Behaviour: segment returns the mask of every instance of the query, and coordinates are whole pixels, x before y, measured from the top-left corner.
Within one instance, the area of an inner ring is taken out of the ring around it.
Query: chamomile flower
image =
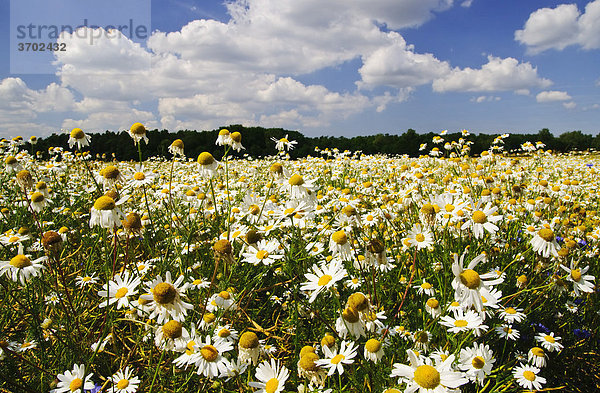
[[[524,320],[525,320],[526,316],[522,311],[524,310],[522,309],[516,309],[512,307],[507,307],[500,311],[500,316],[505,322],[510,323],[518,323]]]
[[[432,284],[423,279],[423,280],[422,284],[414,286],[415,287],[412,288],[417,289],[418,294],[421,295],[434,296],[435,294],[435,289]]]
[[[429,393],[433,392],[438,393],[447,393],[451,391],[447,389],[455,389],[469,381],[461,373],[454,371],[451,366],[456,356],[450,355],[447,359],[440,363],[434,364],[431,358],[421,358],[413,350],[407,350],[410,365],[394,363],[391,375],[391,377],[398,377],[400,381],[407,384],[405,392],[410,392]]]
[[[428,229],[421,226],[421,224],[415,224],[408,233],[407,238],[408,244],[417,248],[417,250],[427,248],[433,245],[433,236],[432,232]]]
[[[89,285],[93,285],[98,283],[98,279],[95,272],[93,272],[93,273],[89,275],[79,276],[76,277],[76,284],[81,288],[83,288]]]
[[[339,351],[334,348],[332,351],[328,346],[323,347],[325,358],[321,359],[316,362],[317,365],[329,369],[328,376],[332,375],[337,371],[340,375],[344,373],[344,369],[343,365],[346,365],[354,363],[354,358],[357,354],[357,348],[353,341],[342,341]]]
[[[67,392],[72,393],[83,393],[84,390],[92,390],[95,386],[91,379],[93,375],[92,373],[85,375],[85,368],[84,364],[79,365],[75,364],[72,370],[68,370],[57,376],[58,382],[57,387],[50,392],[53,393],[63,393]]]
[[[483,308],[482,296],[489,299],[493,298],[493,294],[490,291],[489,281],[484,280],[496,277],[492,274],[488,274],[480,275],[474,270],[477,265],[486,259],[486,254],[481,254],[476,257],[464,268],[464,253],[459,259],[458,255],[454,253],[454,262],[452,266],[452,271],[455,277],[452,283],[452,285],[455,290],[455,299],[465,307],[474,306],[477,311],[481,312]]]
[[[548,227],[542,227],[535,235],[530,242],[534,251],[543,257],[548,258],[551,256],[558,256],[558,251],[560,248],[556,240],[554,232]]]
[[[256,368],[255,378],[260,382],[249,382],[249,386],[258,389],[255,393],[279,393],[283,391],[285,387],[285,383],[289,377],[289,371],[285,366],[281,366],[278,360],[271,359],[270,362],[264,361]]]
[[[573,290],[576,296],[579,296],[582,292],[587,293],[592,293],[594,290],[594,283],[595,277],[591,275],[585,274],[589,271],[589,266],[581,268],[576,265],[572,262],[570,267],[561,264],[561,268],[569,274],[567,280],[573,282]]]
[[[208,152],[203,152],[198,156],[197,161],[199,165],[200,171],[201,176],[210,178],[215,175],[219,166],[219,162]]]
[[[480,329],[484,330],[487,329],[487,326],[482,324],[482,319],[475,311],[471,310],[465,311],[459,310],[452,316],[445,316],[441,317],[440,324],[449,328],[448,330],[452,333],[457,333],[466,331],[471,330],[475,330],[475,335],[478,335],[477,332]]]
[[[522,364],[515,367],[513,371],[513,375],[517,382],[520,386],[526,389],[533,390],[539,390],[543,387],[541,386],[546,383],[546,379],[538,375],[540,369],[534,366]]]
[[[122,199],[117,202],[109,196],[105,195],[98,198],[91,209],[91,217],[89,223],[90,227],[99,226],[103,228],[112,229],[121,226],[124,215],[118,206],[125,201]]]
[[[21,283],[21,285],[25,285],[31,278],[39,276],[45,267],[42,263],[46,261],[47,257],[43,256],[32,261],[29,256],[22,254],[22,247],[19,247],[19,253],[8,261],[0,261],[0,276],[4,275],[11,279],[12,281]]]
[[[214,143],[218,146],[222,146],[230,144],[231,136],[230,138],[230,133],[228,129],[221,129],[218,134],[217,139]]]
[[[216,378],[227,373],[227,369],[229,368],[229,362],[223,355],[234,348],[228,341],[219,340],[214,342],[207,335],[205,341],[196,344],[197,349],[189,361],[196,366],[198,375],[203,375],[208,378]]]
[[[153,281],[146,283],[147,288],[149,293],[140,296],[140,298],[148,302],[146,306],[150,314],[148,318],[154,319],[160,324],[165,322],[170,319],[182,322],[187,314],[187,311],[193,309],[192,305],[183,301],[182,299],[187,288],[187,284],[182,285],[185,278],[182,274],[175,282],[172,282],[170,271],[166,271],[164,282],[161,276],[157,276]]]
[[[137,294],[137,288],[141,283],[140,278],[131,276],[129,272],[127,271],[122,274],[115,275],[113,279],[103,286],[103,290],[98,292],[99,297],[103,298],[98,306],[103,307],[117,303],[117,309],[120,309],[124,307],[130,307],[129,297]]]
[[[69,148],[73,148],[76,144],[79,150],[84,147],[89,146],[91,138],[90,136],[85,134],[81,128],[75,128],[70,132],[70,136],[68,142]]]
[[[146,135],[146,129],[144,125],[138,122],[137,122],[132,125],[128,131],[129,135],[131,136],[134,141],[134,144],[138,144],[142,139],[147,145],[149,141],[149,140],[147,136]]]
[[[256,265],[262,264],[268,266],[283,258],[285,256],[280,253],[279,244],[276,240],[261,240],[253,246],[252,245],[247,248],[247,251],[242,254],[244,262]]]
[[[293,140],[291,142],[288,138],[288,134],[286,134],[285,137],[281,138],[278,140],[272,137],[271,140],[275,142],[276,142],[276,149],[280,152],[282,152],[286,150],[292,150],[294,147],[298,142]]]
[[[502,219],[502,215],[495,215],[498,206],[494,206],[489,201],[483,209],[484,210],[479,210],[479,204],[475,206],[470,218],[462,225],[461,230],[471,229],[475,238],[478,239],[484,237],[486,231],[493,235],[500,229],[495,224]]]
[[[505,339],[514,341],[518,339],[520,337],[520,333],[517,329],[513,329],[512,325],[507,324],[503,324],[495,328],[495,330],[499,337]]]
[[[545,352],[542,348],[538,347],[532,347],[528,352],[528,361],[534,365],[535,366],[541,368],[545,367],[547,363],[547,356]]]
[[[472,347],[462,349],[460,353],[460,369],[467,373],[467,377],[472,380],[478,382],[481,387],[486,376],[490,374],[495,361],[493,354],[488,345],[474,343]]]
[[[169,153],[170,153],[175,157],[179,156],[181,157],[185,157],[184,150],[184,144],[182,140],[180,139],[175,139],[171,144],[168,149]]]
[[[559,343],[562,338],[554,335],[553,331],[548,334],[544,333],[540,333],[534,338],[540,343],[542,347],[550,352],[558,352],[563,349],[563,345]]]
[[[363,354],[365,358],[375,363],[379,363],[378,362],[384,355],[383,346],[382,342],[376,339],[369,339],[364,346],[364,350]]]
[[[133,370],[130,370],[129,366],[122,370],[117,371],[111,378],[112,383],[116,393],[134,393],[136,392],[141,381],[137,376],[133,375]]]

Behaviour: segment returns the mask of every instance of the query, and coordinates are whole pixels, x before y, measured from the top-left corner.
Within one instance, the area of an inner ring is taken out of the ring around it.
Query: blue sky
[[[361,135],[381,132],[401,133],[410,128],[423,132],[467,129],[473,133],[535,132],[546,127],[556,134],[577,129],[595,135],[600,131],[600,0],[574,2],[501,0],[301,0],[161,1],[127,0],[115,2],[98,25],[115,24],[131,16],[143,22],[148,14],[151,33],[147,39],[101,37],[90,46],[89,40],[66,34],[57,40],[67,48],[48,59],[37,53],[27,53],[46,74],[32,74],[18,64],[10,41],[21,0],[0,0],[0,52],[0,137],[43,135],[79,127],[88,132],[125,129],[138,120],[150,128],[185,129],[211,129],[234,123],[293,129],[309,135]],[[93,8],[76,11],[68,5],[51,17],[58,24],[102,14]],[[44,8],[49,2],[39,0],[40,7],[29,6],[32,21],[40,14],[50,18]],[[124,6],[128,1],[136,1],[134,8]]]

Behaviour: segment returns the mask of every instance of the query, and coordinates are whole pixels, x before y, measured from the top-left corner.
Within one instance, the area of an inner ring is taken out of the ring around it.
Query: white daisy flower
[[[136,392],[141,381],[137,376],[133,375],[133,370],[130,370],[128,365],[123,371],[121,370],[117,371],[111,378],[115,391],[115,393],[134,393]]]
[[[394,363],[391,377],[398,377],[400,381],[407,384],[405,392],[410,393],[416,392],[423,393],[446,393],[451,392],[447,389],[455,389],[469,381],[461,373],[452,370],[452,364],[456,356],[450,355],[445,361],[433,365],[433,361],[429,358],[422,359],[413,350],[407,350],[410,365]]]
[[[555,337],[553,332],[549,333],[551,334],[540,333],[536,336],[536,340],[540,343],[543,348],[551,352],[559,352],[564,346],[558,342],[562,338],[557,336]]]
[[[148,319],[155,319],[157,323],[161,324],[171,319],[181,322],[184,320],[188,310],[194,309],[192,305],[183,301],[182,298],[187,288],[186,284],[182,285],[185,278],[182,274],[175,282],[172,282],[170,271],[166,271],[164,282],[161,276],[157,276],[153,281],[145,283],[148,289],[148,293],[140,296],[140,299],[149,301],[146,306],[150,314]]]
[[[443,316],[440,320],[440,324],[449,328],[448,330],[452,333],[457,333],[470,330],[475,330],[476,336],[478,330],[486,330],[487,326],[482,324],[482,319],[475,311],[471,310],[465,311],[460,310],[455,312],[453,317],[451,316]]]
[[[90,390],[95,387],[94,383],[91,379],[93,375],[92,373],[85,375],[85,368],[84,364],[79,365],[75,364],[72,370],[68,370],[63,374],[59,374],[57,377],[59,381],[56,388],[50,391],[52,393],[63,393],[67,392],[72,393],[83,393],[84,390]]]
[[[462,225],[461,230],[471,229],[476,239],[483,238],[486,231],[493,235],[499,228],[494,224],[502,219],[502,215],[493,215],[498,210],[497,206],[492,206],[491,202],[488,202],[483,210],[478,210],[481,204],[477,204],[469,219]]]
[[[138,293],[137,288],[141,283],[140,278],[131,276],[129,272],[125,271],[122,275],[120,274],[115,275],[113,279],[106,284],[103,285],[103,290],[98,292],[98,296],[105,299],[101,300],[99,307],[105,307],[117,303],[117,309],[120,309],[124,307],[130,307],[129,297]]]
[[[328,264],[324,264],[321,266],[317,265],[313,265],[311,273],[305,273],[305,277],[308,281],[301,284],[300,290],[305,291],[313,291],[309,299],[309,303],[313,303],[321,291],[326,290],[332,287],[340,280],[346,277],[347,273],[341,261],[337,259],[332,259]]]
[[[19,248],[19,253],[8,261],[0,261],[0,276],[5,275],[13,281],[15,282],[19,282],[24,285],[33,277],[39,276],[45,267],[42,263],[48,260],[46,256],[41,257],[34,260],[31,260],[29,256],[23,254],[22,245]]]
[[[493,354],[488,345],[474,343],[473,347],[461,349],[460,356],[460,368],[467,373],[468,378],[479,383],[480,386],[483,386],[485,377],[491,373],[493,365],[495,361]]]
[[[595,277],[591,275],[586,274],[589,269],[589,266],[584,267],[580,268],[572,262],[571,263],[570,267],[563,265],[560,267],[570,275],[566,278],[573,283],[573,290],[576,296],[580,296],[581,292],[588,293],[592,293],[594,290],[594,283]]]
[[[317,365],[329,369],[328,376],[332,375],[337,371],[340,375],[344,373],[343,364],[352,364],[357,353],[357,348],[353,341],[342,341],[339,352],[334,347],[333,352],[329,347],[325,346],[323,348],[325,359],[321,359],[316,362]]]
[[[520,364],[520,366],[515,367],[513,371],[513,375],[517,382],[520,386],[526,389],[533,390],[539,390],[543,387],[541,386],[546,383],[546,379],[536,374],[540,373],[540,369],[536,367],[524,364]]]
[[[257,367],[255,375],[259,382],[249,382],[249,386],[259,389],[254,393],[278,393],[283,391],[285,387],[285,383],[289,376],[289,371],[285,366],[281,366],[278,360],[271,359],[270,362],[264,361]]]
[[[221,340],[217,341],[213,343],[210,336],[206,336],[205,341],[197,343],[195,347],[195,351],[193,355],[191,355],[190,363],[195,365],[197,368],[197,373],[208,378],[216,378],[227,373],[229,366],[229,361],[222,355],[225,353],[233,349],[231,343]]]
[[[543,349],[539,347],[532,347],[528,352],[528,361],[537,367],[542,368],[546,366],[548,357]]]

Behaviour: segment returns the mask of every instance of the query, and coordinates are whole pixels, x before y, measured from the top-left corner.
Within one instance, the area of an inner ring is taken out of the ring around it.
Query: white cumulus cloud
[[[545,102],[566,101],[571,99],[571,96],[567,92],[563,91],[543,91],[538,93],[535,100],[539,103]]]
[[[554,8],[542,8],[531,13],[522,30],[516,30],[514,39],[527,46],[529,53],[536,54],[551,49],[561,50],[570,45],[578,45],[585,49],[600,49],[600,0],[596,0],[587,4],[583,15],[575,4],[562,4]]]
[[[515,59],[510,57],[504,59],[492,56],[488,56],[488,63],[484,64],[480,69],[473,69],[469,67],[462,69],[456,68],[446,75],[433,81],[433,91],[442,92],[456,91],[471,92],[511,91],[521,92],[525,89],[534,88],[542,88],[550,86],[553,83],[547,79],[539,77],[537,73],[537,69],[528,62],[520,63]]]

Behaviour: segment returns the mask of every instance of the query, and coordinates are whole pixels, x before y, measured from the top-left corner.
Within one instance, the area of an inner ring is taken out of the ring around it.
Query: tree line
[[[245,149],[240,152],[232,152],[233,156],[241,157],[246,154],[253,157],[262,157],[276,154],[275,143],[271,138],[278,140],[288,134],[288,139],[297,141],[296,149],[289,151],[291,158],[297,158],[315,154],[315,146],[322,150],[336,148],[340,150],[361,151],[366,154],[378,154],[420,156],[437,146],[442,151],[444,143],[438,145],[432,144],[432,138],[440,134],[430,133],[419,134],[412,128],[401,134],[379,134],[349,137],[334,137],[330,136],[308,137],[299,132],[279,128],[245,127],[241,125],[230,125],[225,127],[231,132],[239,131],[242,135],[242,143]],[[184,143],[186,156],[194,158],[206,150],[218,158],[223,154],[223,148],[214,144],[221,128],[207,131],[185,130],[172,133],[167,130],[149,130],[147,134],[149,141],[147,145],[142,142],[142,154],[144,159],[155,156],[170,157],[168,148],[175,139],[181,139]],[[556,137],[545,127],[536,134],[512,134],[504,140],[504,150],[509,152],[518,150],[522,144],[528,141],[535,143],[539,141],[545,144],[545,149],[551,149],[556,152],[581,151],[592,149],[600,150],[600,134],[594,136],[577,131],[566,132]],[[118,132],[106,131],[102,133],[92,134],[91,145],[83,149],[90,152],[94,157],[99,156],[107,159],[134,160],[138,159],[138,150],[127,132]],[[48,158],[48,148],[52,146],[68,147],[69,134],[53,134],[47,138],[39,138],[34,150],[42,154],[43,158]],[[473,134],[465,138],[472,142],[471,155],[477,155],[489,148],[494,140],[499,134]],[[462,133],[449,133],[443,136],[445,142],[457,141],[462,137]],[[424,142],[428,147],[422,151],[418,150]]]

